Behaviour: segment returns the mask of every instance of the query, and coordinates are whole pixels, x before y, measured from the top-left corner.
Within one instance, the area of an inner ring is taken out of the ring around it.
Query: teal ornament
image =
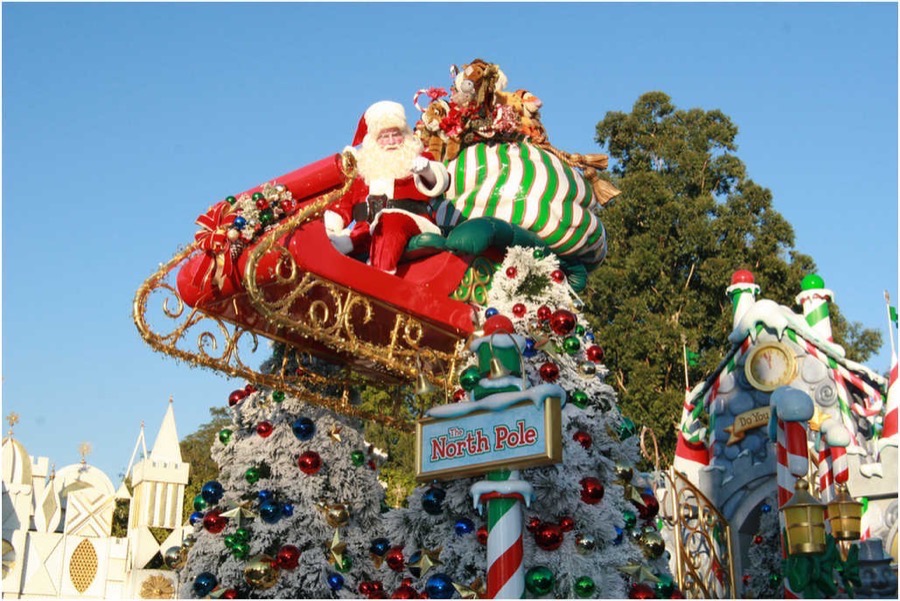
[[[568,355],[572,355],[577,354],[581,347],[581,344],[578,338],[574,336],[569,336],[564,339],[563,344],[563,348]]]
[[[662,574],[658,576],[658,580],[655,585],[657,597],[662,598],[669,598],[674,591],[675,587],[675,582],[671,575],[667,574]]]
[[[634,528],[637,522],[637,517],[634,511],[630,510],[623,511],[623,516],[625,524],[625,529],[630,530]]]
[[[477,385],[481,377],[480,374],[475,366],[469,366],[460,374],[459,381],[460,385],[464,390],[469,391],[473,390]]]
[[[620,440],[625,440],[636,434],[636,426],[632,420],[627,417],[623,417],[622,421],[619,426],[618,433]]]

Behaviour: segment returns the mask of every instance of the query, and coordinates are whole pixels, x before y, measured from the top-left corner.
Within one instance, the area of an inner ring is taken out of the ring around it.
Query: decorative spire
[[[18,414],[14,412],[10,412],[6,419],[9,425],[8,437],[12,438],[13,434],[13,427],[21,420]]]
[[[807,323],[819,339],[833,343],[833,338],[829,312],[828,302],[833,300],[834,292],[825,288],[824,280],[818,274],[809,274],[801,281],[801,293],[797,295],[795,301],[801,305]]]
[[[92,445],[88,442],[82,442],[79,446],[79,453],[81,456],[81,460],[82,466],[86,465],[86,458],[92,451]]]
[[[755,303],[756,297],[760,291],[760,287],[754,283],[754,276],[750,271],[744,270],[738,270],[732,274],[731,285],[726,289],[726,293],[732,301],[733,315],[733,326],[736,328],[743,317]]]
[[[166,412],[150,453],[150,459],[154,461],[181,463],[182,459],[175,421],[173,398],[170,396]]]

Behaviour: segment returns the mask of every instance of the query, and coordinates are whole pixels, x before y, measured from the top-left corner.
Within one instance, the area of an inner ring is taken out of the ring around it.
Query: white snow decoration
[[[832,447],[847,447],[850,443],[850,435],[843,423],[838,420],[830,419],[823,422],[820,427],[820,431],[827,444]]]
[[[784,337],[785,331],[789,328],[827,353],[841,359],[845,358],[845,351],[841,346],[820,338],[803,317],[795,313],[789,308],[779,304],[769,299],[762,299],[757,301],[742,317],[728,338],[733,344],[739,344],[749,335],[754,342],[757,338],[756,325],[761,323],[768,329],[773,330],[779,341]]]
[[[523,390],[523,385],[522,378],[518,376],[503,376],[503,377],[491,379],[492,378],[483,378],[479,381],[479,385],[483,388],[490,389],[507,387],[508,386],[516,386],[519,390]]]
[[[483,344],[487,344],[491,345],[495,348],[501,348],[505,349],[516,348],[520,351],[525,348],[526,342],[526,338],[520,334],[501,332],[498,331],[494,334],[473,339],[468,348],[473,352],[478,352],[478,350]]]
[[[526,481],[518,479],[518,471],[513,471],[509,479],[501,481],[487,480],[482,480],[472,485],[470,490],[473,500],[473,505],[481,515],[482,509],[481,496],[490,493],[497,493],[506,495],[513,494],[520,494],[525,499],[526,507],[530,507],[531,503],[534,498],[534,490],[531,484]]]
[[[545,400],[552,397],[561,398],[561,406],[565,406],[566,398],[566,391],[557,384],[541,384],[523,391],[514,391],[502,393],[497,393],[479,401],[466,401],[442,405],[433,407],[426,412],[427,416],[437,418],[461,417],[477,411],[489,411],[493,412],[502,411],[511,406],[524,400],[529,400],[538,408],[542,407]]]

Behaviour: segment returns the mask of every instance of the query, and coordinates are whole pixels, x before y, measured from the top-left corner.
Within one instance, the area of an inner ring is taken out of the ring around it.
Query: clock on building
[[[788,384],[794,379],[796,372],[796,363],[793,352],[784,344],[773,342],[762,344],[751,351],[746,360],[744,368],[746,377],[752,386],[763,391],[772,391],[781,386]]]

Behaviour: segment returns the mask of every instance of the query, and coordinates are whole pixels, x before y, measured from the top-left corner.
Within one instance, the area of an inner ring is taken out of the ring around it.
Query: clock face
[[[751,385],[760,390],[771,391],[793,380],[795,372],[795,359],[790,349],[779,343],[768,343],[755,348],[749,355],[745,364],[745,374]]]

